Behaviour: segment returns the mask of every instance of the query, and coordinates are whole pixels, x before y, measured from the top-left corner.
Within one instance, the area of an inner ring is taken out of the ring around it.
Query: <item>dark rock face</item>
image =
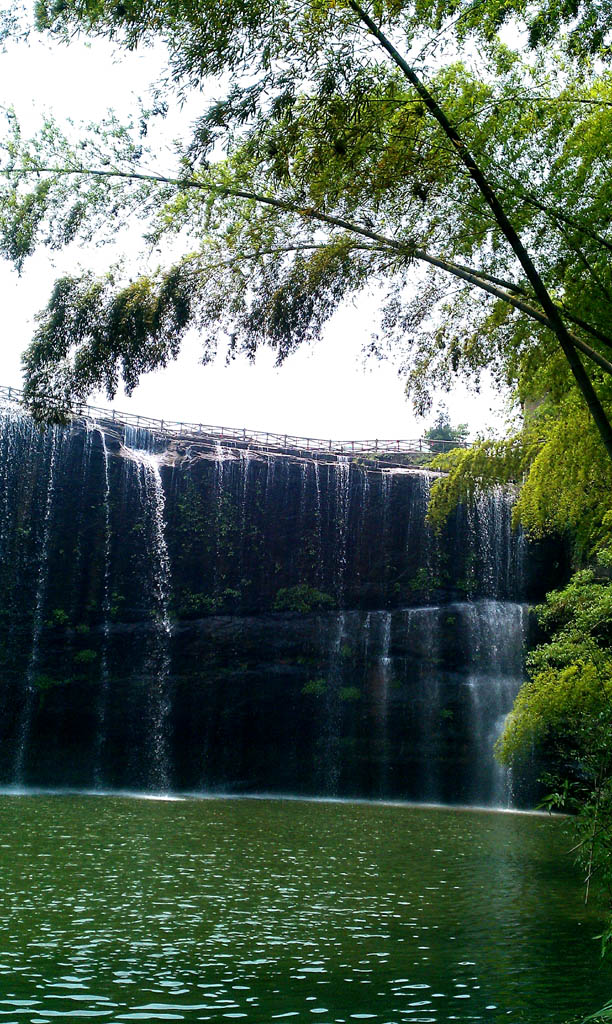
[[[545,583],[547,554],[530,554],[510,528],[510,505],[501,492],[457,513],[443,535],[435,537],[424,521],[432,475],[414,471],[373,471],[357,465],[216,449],[186,439],[173,443],[130,428],[78,423],[41,432],[17,410],[0,409],[0,781],[11,783],[162,789],[212,789],[373,796],[487,803],[506,800],[507,781],[491,761],[490,745],[520,683],[525,617],[522,603]]]

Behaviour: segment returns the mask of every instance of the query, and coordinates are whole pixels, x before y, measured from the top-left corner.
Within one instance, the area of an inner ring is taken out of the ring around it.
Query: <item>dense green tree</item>
[[[164,95],[131,126],[109,121],[73,138],[49,121],[34,140],[26,140],[10,114],[4,148],[0,221],[1,250],[19,267],[37,245],[106,238],[122,223],[141,217],[148,249],[181,243],[185,256],[159,267],[116,269],[101,280],[90,276],[58,280],[25,359],[26,390],[33,413],[48,416],[50,394],[57,414],[101,385],[112,395],[121,376],[130,390],[143,372],[173,358],[189,325],[201,330],[205,358],[211,358],[222,330],[232,337],[232,350],[253,353],[259,343],[272,344],[282,361],[298,344],[313,339],[344,298],[369,287],[382,297],[372,351],[399,353],[416,406],[426,411],[434,386],[449,387],[458,373],[477,383],[483,368],[533,400],[551,391],[571,404],[576,391],[589,410],[601,445],[612,455],[610,421],[610,281],[608,226],[612,83],[606,67],[610,5],[512,0],[378,3],[370,13],[353,1],[296,3],[292,0],[189,4],[64,0],[36,5],[37,27],[67,41],[77,32],[104,36],[129,49],[163,39],[170,55]],[[164,112],[168,96],[199,88],[214,75],[222,97],[207,106],[177,157],[174,173],[159,173],[145,137],[152,118]]]
[[[433,424],[423,434],[424,438],[429,441],[431,450],[435,452],[447,452],[455,447],[464,447],[469,433],[469,428],[467,424],[463,423],[456,426],[452,425],[447,407],[442,403],[438,409]]]
[[[528,660],[529,678],[520,691],[498,746],[500,759],[506,764],[519,767],[536,753],[548,764],[545,780],[552,790],[545,803],[550,807],[574,813],[575,853],[584,870],[587,899],[591,880],[595,877],[612,907],[612,687],[612,586],[608,572],[585,569],[577,573],[566,587],[549,595],[544,605],[537,609],[540,624],[548,638],[532,651]],[[608,951],[612,938],[612,922],[603,936],[604,951]]]

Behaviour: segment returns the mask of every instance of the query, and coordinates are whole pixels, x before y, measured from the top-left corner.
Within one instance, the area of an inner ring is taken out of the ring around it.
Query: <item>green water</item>
[[[513,1021],[534,1024],[563,1021],[577,1012],[595,1008],[612,995],[612,970],[601,966],[594,937],[600,924],[595,906],[585,915],[578,880],[564,852],[568,844],[562,822],[541,817],[390,806],[255,800],[150,801],[109,796],[0,796],[0,1022],[34,1024],[75,1018],[88,1021],[198,1021],[381,1022]]]

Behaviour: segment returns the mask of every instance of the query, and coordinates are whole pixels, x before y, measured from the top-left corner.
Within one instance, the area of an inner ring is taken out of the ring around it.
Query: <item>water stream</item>
[[[36,587],[31,636],[18,721],[13,774],[17,785],[23,784],[36,692],[37,680],[40,658],[40,645],[43,626],[43,619],[49,574],[48,556],[54,507],[53,502],[55,493],[57,452],[61,440],[57,428],[49,428],[46,433],[45,442],[48,469],[44,501],[41,517],[40,530],[36,561]]]

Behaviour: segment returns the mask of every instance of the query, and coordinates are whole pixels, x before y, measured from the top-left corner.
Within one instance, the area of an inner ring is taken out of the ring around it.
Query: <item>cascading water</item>
[[[111,597],[111,546],[112,542],[110,498],[109,456],[104,431],[98,427],[97,432],[100,440],[103,456],[103,477],[104,485],[103,498],[104,520],[104,580],[102,610],[102,628],[103,638],[100,663],[100,695],[98,703],[98,727],[96,732],[94,760],[94,784],[99,788],[104,782],[102,764],[106,737],[108,702],[110,682],[109,661]]]
[[[129,441],[142,441],[139,431],[135,437],[126,430],[126,451],[135,464],[142,512],[146,525],[146,532],[150,555],[147,571],[152,616],[151,631],[145,642],[145,654],[142,671],[147,693],[146,725],[148,754],[145,780],[149,788],[166,791],[170,786],[169,732],[170,698],[168,691],[170,668],[170,644],[172,629],[169,613],[169,601],[171,576],[169,555],[165,535],[165,497],[159,465],[159,457],[150,450],[136,449],[129,446]]]
[[[248,544],[248,532],[249,524],[248,509],[249,487],[250,468],[252,463],[252,454],[248,449],[241,451],[241,469],[242,473],[241,494],[240,499],[241,505],[240,528],[240,575],[242,580],[244,577],[244,570]]]
[[[522,681],[523,650],[526,627],[526,607],[519,604],[486,600],[465,606],[463,613],[470,654],[470,662],[475,668],[467,680],[472,708],[472,734],[475,751],[475,762],[473,792],[475,799],[498,806],[510,806],[512,797],[509,775],[495,759],[493,749]]]
[[[96,429],[91,420],[85,419],[83,425],[83,438],[81,464],[79,469],[78,490],[78,510],[76,522],[75,566],[76,570],[73,576],[73,591],[70,603],[70,611],[73,616],[79,600],[78,585],[80,574],[80,568],[83,556],[84,538],[84,523],[87,512],[88,497],[87,490],[90,474],[93,445]]]
[[[444,712],[445,704],[441,691],[440,645],[442,637],[442,608],[438,606],[407,609],[404,613],[402,624],[409,649],[416,654],[416,677],[417,691],[415,702],[418,709],[421,742],[428,744],[421,752],[422,775],[421,787],[424,800],[431,802],[442,802],[439,749],[441,716]]]
[[[26,763],[26,757],[32,721],[40,654],[40,644],[43,625],[43,617],[48,579],[48,553],[53,513],[53,502],[56,482],[55,478],[58,446],[62,441],[57,427],[48,428],[46,440],[48,471],[39,547],[37,554],[36,593],[29,654],[25,676],[22,699],[22,705],[20,710],[15,751],[13,779],[17,785],[23,785]]]
[[[347,564],[347,539],[350,496],[350,462],[346,456],[339,456],[335,469],[336,482],[335,486],[337,550],[337,570],[336,589],[339,601],[343,602],[345,576]]]
[[[315,489],[315,509],[316,531],[316,544],[318,568],[317,575],[317,583],[320,587],[323,582],[323,543],[322,520],[321,486],[318,461],[316,459],[312,464]]]
[[[337,794],[340,775],[340,750],[341,732],[340,727],[342,714],[343,664],[344,647],[346,640],[346,618],[344,612],[340,612],[333,618],[329,641],[329,659],[327,669],[322,737],[321,781],[323,793],[331,795]]]
[[[424,520],[432,475],[420,470],[366,468],[353,462],[248,453],[228,445],[180,443],[106,422],[41,432],[21,413],[3,409],[0,418],[0,571],[5,597],[0,626],[0,779],[6,782],[117,787],[282,791],[504,805],[513,794],[490,752],[521,681],[526,599],[540,596],[541,560],[530,581],[524,540],[510,530],[510,499],[501,491],[479,499],[474,509],[457,512],[441,536],[430,531]]]
[[[380,754],[379,781],[379,793],[383,797],[388,789],[389,753],[388,721],[389,709],[389,691],[391,682],[392,666],[392,660],[390,656],[392,620],[391,612],[385,611],[376,613],[377,624],[380,635],[379,646],[380,652],[377,663],[375,677],[376,709],[376,721]]]

